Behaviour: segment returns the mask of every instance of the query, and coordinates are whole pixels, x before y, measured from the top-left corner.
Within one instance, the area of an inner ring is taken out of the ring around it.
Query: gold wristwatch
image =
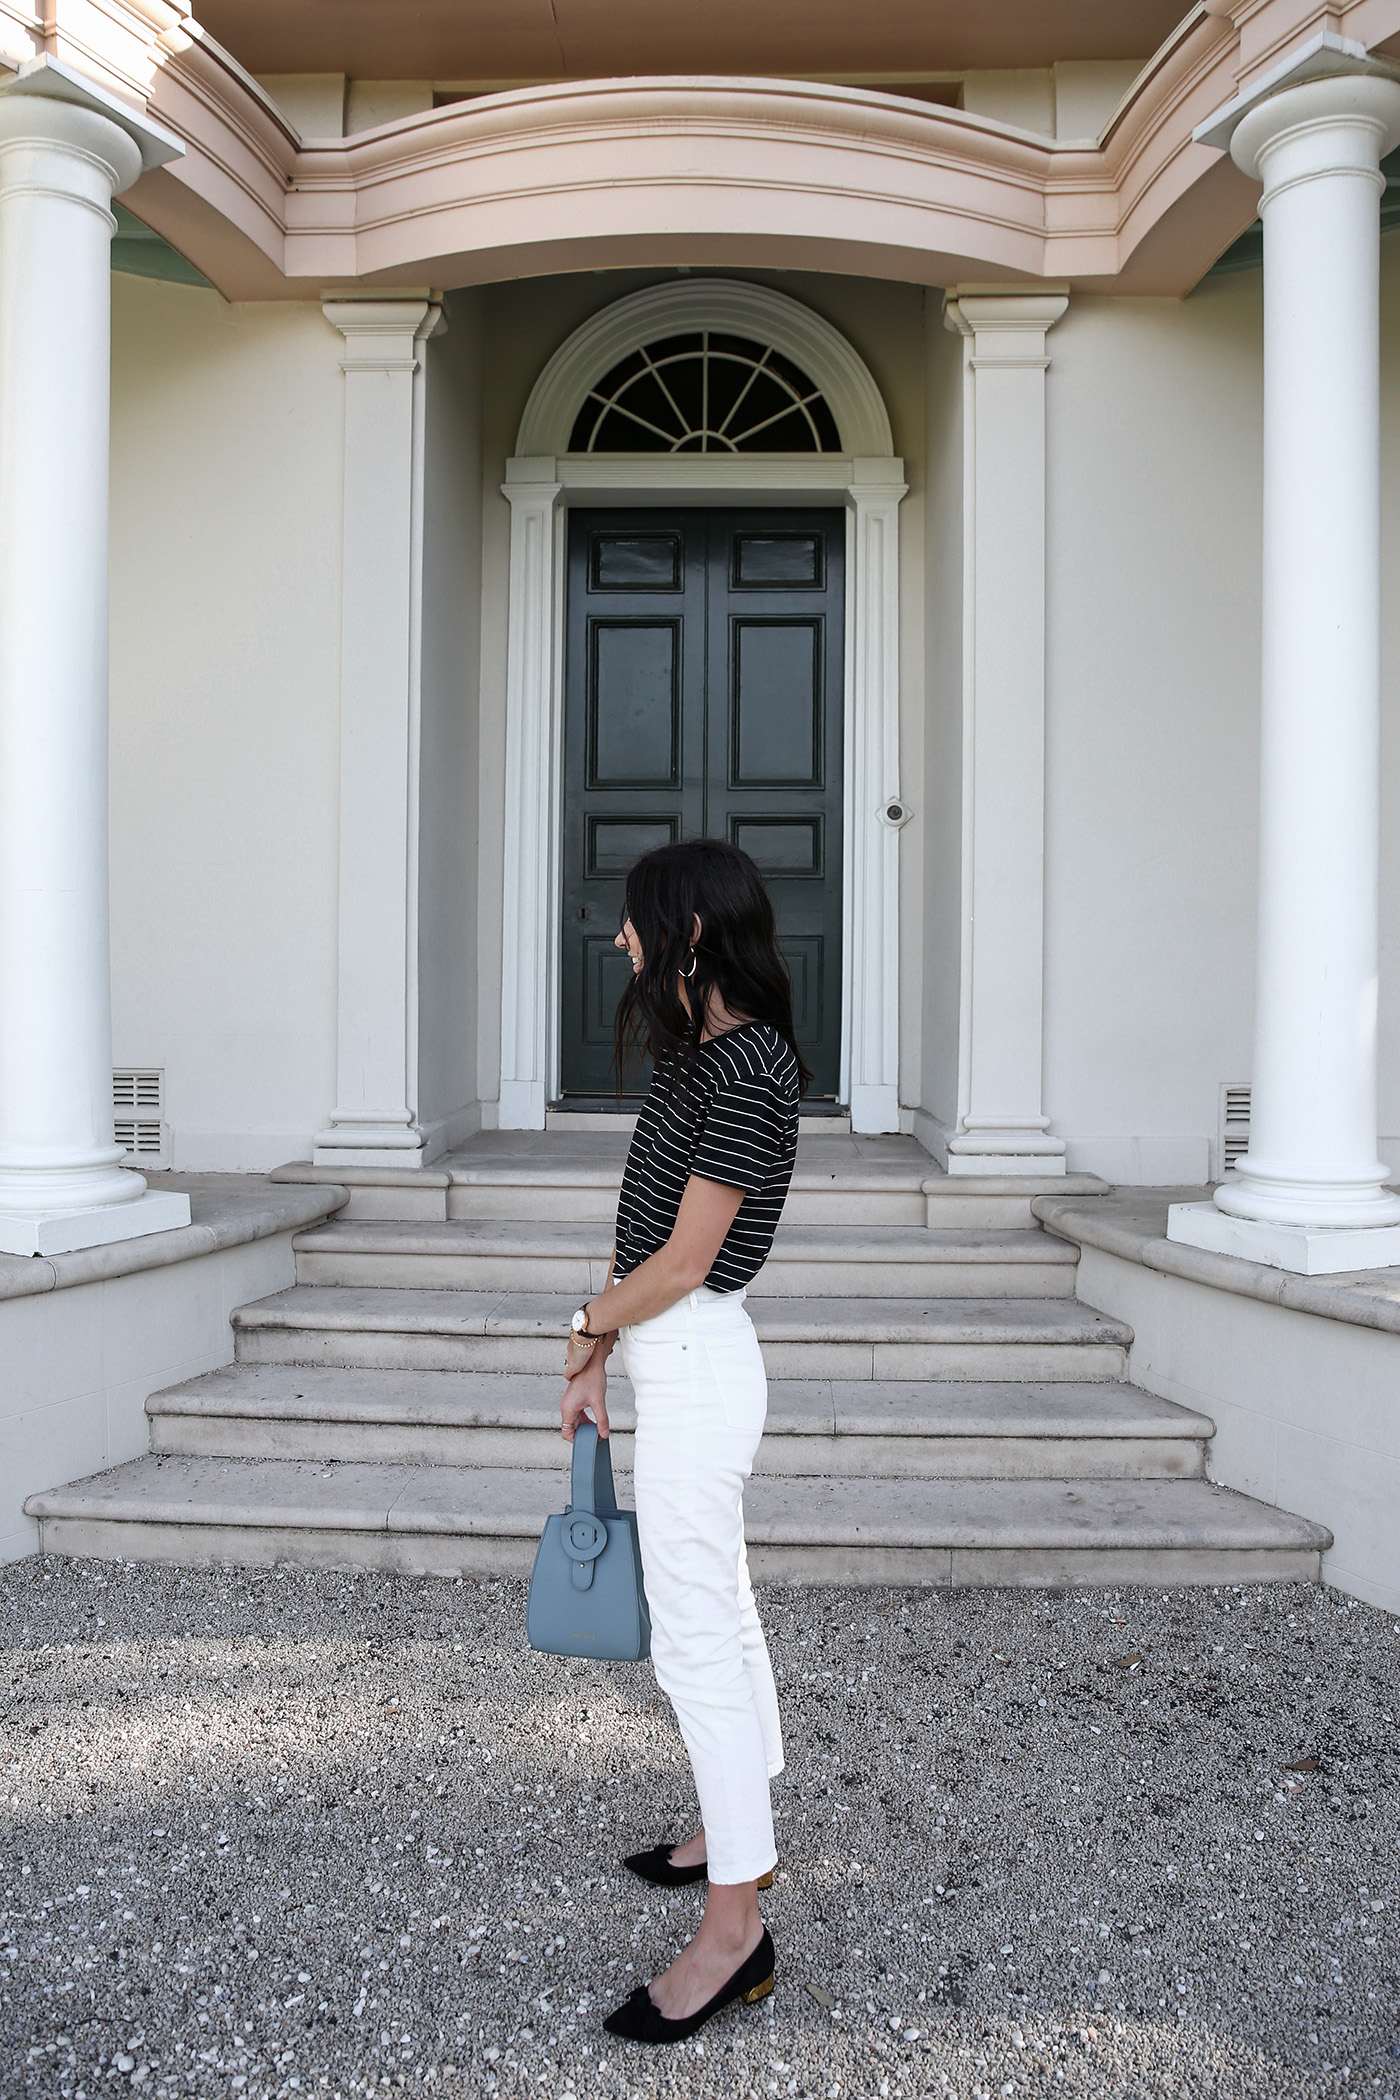
[[[587,1306],[576,1311],[572,1316],[570,1324],[570,1340],[582,1349],[591,1350],[599,1337],[589,1332]]]

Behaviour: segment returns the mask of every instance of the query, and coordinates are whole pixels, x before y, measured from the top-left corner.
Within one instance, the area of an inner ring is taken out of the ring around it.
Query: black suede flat
[[[623,1864],[629,1871],[651,1885],[665,1888],[691,1885],[707,1880],[707,1863],[681,1868],[672,1864],[670,1856],[675,1847],[675,1841],[667,1841],[625,1858]]]
[[[739,1999],[746,2004],[758,2003],[774,1989],[775,1949],[767,1928],[753,1953],[708,2002],[687,2018],[672,2021],[658,2010],[646,1985],[637,1986],[628,1999],[603,2021],[604,2030],[617,2037],[653,2045],[669,2045],[688,2039],[724,2008]]]
[[[670,1856],[675,1847],[674,1841],[666,1841],[649,1850],[625,1857],[622,1864],[637,1877],[652,1885],[665,1888],[693,1885],[707,1880],[707,1864],[703,1862],[694,1866],[681,1868],[674,1865]],[[757,1880],[756,1887],[765,1891],[774,1884],[772,1870]]]

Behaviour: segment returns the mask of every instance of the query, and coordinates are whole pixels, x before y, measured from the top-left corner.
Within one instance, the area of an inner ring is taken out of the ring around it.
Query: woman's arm
[[[704,1283],[745,1196],[743,1190],[692,1175],[685,1186],[673,1231],[665,1245],[619,1282],[588,1302],[589,1326],[601,1335],[648,1319],[666,1310]],[[570,1344],[569,1356],[575,1357],[575,1346]]]
[[[606,1396],[606,1361],[617,1340],[616,1332],[602,1335],[591,1350],[580,1350],[571,1336],[566,1349],[565,1390],[561,1400],[562,1436],[572,1443],[578,1423],[586,1417],[593,1420],[602,1439],[606,1440],[610,1433]],[[615,1246],[610,1257],[604,1289],[606,1293],[611,1280],[616,1251]]]

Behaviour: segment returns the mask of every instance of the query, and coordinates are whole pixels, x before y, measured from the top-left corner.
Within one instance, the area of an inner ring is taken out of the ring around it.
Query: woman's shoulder
[[[797,1064],[791,1046],[772,1024],[765,1022],[746,1022],[705,1045],[713,1084],[720,1086],[763,1078],[771,1079],[781,1092],[786,1092],[790,1082],[795,1087],[797,1076]]]

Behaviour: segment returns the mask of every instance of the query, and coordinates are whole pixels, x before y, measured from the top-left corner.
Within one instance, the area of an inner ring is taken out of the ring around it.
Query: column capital
[[[502,493],[511,505],[513,513],[534,508],[552,509],[563,491],[563,484],[558,477],[557,460],[551,456],[517,456],[506,459],[506,479],[502,486]]]
[[[416,371],[420,344],[447,329],[446,319],[440,302],[422,293],[403,297],[369,298],[322,297],[324,318],[345,338],[346,352],[341,361],[343,371]]]
[[[898,506],[908,492],[908,484],[904,476],[904,461],[900,456],[872,458],[852,458],[851,477],[848,487],[850,500],[856,508],[887,503]]]
[[[1366,74],[1318,79],[1271,95],[1248,112],[1237,126],[1231,140],[1231,156],[1242,171],[1264,183],[1261,212],[1284,188],[1330,175],[1362,175],[1379,191],[1385,186],[1378,162],[1400,139],[1400,78]]]
[[[1373,125],[1377,132],[1376,160],[1400,141],[1400,67],[1371,57],[1361,42],[1322,31],[1268,70],[1193,131],[1193,140],[1229,152],[1242,171],[1260,181],[1265,179],[1260,157],[1288,131],[1318,131],[1336,124]],[[1305,173],[1327,173],[1329,163],[1325,162]]]
[[[114,191],[128,188],[142,172],[184,156],[184,144],[165,128],[86,79],[63,62],[46,54],[24,63],[13,77],[0,84],[0,137],[22,135],[28,123],[42,124],[43,135],[81,150],[92,150],[95,139],[103,141],[98,152],[114,166]],[[109,139],[92,119],[102,119],[126,141],[111,155]]]
[[[1044,341],[1050,329],[1062,318],[1069,304],[1068,286],[1057,285],[1030,289],[1023,287],[953,287],[945,297],[944,326],[968,339],[974,363],[1008,366],[1043,366],[1048,362]]]

